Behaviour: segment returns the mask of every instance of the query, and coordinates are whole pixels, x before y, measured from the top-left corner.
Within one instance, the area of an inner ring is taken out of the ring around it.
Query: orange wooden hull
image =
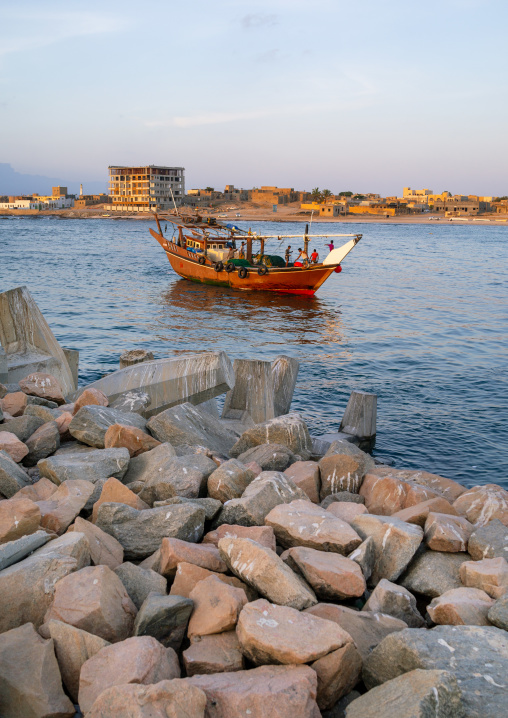
[[[308,268],[268,268],[268,272],[263,275],[259,275],[256,268],[248,268],[248,275],[244,278],[240,277],[237,270],[232,272],[216,271],[213,264],[207,259],[205,264],[199,264],[197,255],[167,240],[160,234],[150,229],[152,235],[164,249],[173,270],[180,276],[191,281],[218,286],[229,287],[243,291],[267,291],[312,296],[334,271],[337,265],[312,265]]]

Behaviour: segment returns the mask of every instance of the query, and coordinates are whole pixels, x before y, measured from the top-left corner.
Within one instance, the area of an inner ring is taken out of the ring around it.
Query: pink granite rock
[[[216,529],[207,533],[203,538],[203,543],[211,543],[217,546],[219,541],[223,538],[248,538],[253,540],[262,545],[275,551],[276,547],[275,535],[273,529],[269,526],[256,526],[248,527],[239,525],[223,524]]]
[[[436,551],[452,552],[454,553],[466,551],[468,539],[473,530],[473,526],[465,518],[438,513],[430,512],[425,523],[424,532],[424,539],[429,548]]]
[[[21,462],[24,457],[28,454],[28,447],[21,441],[20,441],[16,435],[7,431],[0,431],[0,450],[4,451],[17,463]]]
[[[447,591],[440,596],[433,599],[427,608],[427,612],[434,623],[442,625],[476,625],[481,626],[491,625],[487,615],[494,602],[485,591],[475,588],[463,587]]]
[[[483,486],[477,486],[463,493],[453,504],[458,513],[469,521],[477,526],[483,526],[493,519],[498,519],[506,526],[508,526],[508,491],[495,484],[487,484]]]
[[[362,596],[366,589],[366,583],[360,566],[353,561],[339,554],[320,551],[304,547],[293,547],[284,552],[281,557],[292,569],[302,574],[314,591],[319,599],[325,600],[336,601]]]
[[[244,590],[227,585],[214,576],[211,576],[199,582],[191,592],[189,597],[194,603],[194,609],[188,625],[188,637],[193,637],[226,632],[234,629],[243,606],[247,603],[247,597]]]
[[[508,592],[508,562],[501,557],[490,559],[485,559],[477,561],[466,561],[461,565],[459,570],[460,578],[464,586],[480,589],[496,600]]]
[[[26,394],[46,399],[55,402],[60,405],[65,404],[65,398],[63,394],[62,388],[59,382],[53,375],[40,372],[36,372],[31,374],[19,381],[19,385],[22,391]]]
[[[309,461],[298,461],[287,468],[284,473],[301,489],[306,493],[310,501],[317,504],[320,500],[320,493],[321,483],[319,466],[317,462]]]

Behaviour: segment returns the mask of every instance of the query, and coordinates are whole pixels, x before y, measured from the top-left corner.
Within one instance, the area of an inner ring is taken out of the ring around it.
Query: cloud
[[[278,20],[277,15],[273,14],[255,13],[249,14],[242,17],[241,22],[243,29],[247,30],[256,29],[264,27],[270,27],[278,24]]]
[[[154,120],[145,122],[146,127],[157,127],[174,126],[183,128],[216,124],[221,124],[244,120],[258,119],[276,114],[279,114],[277,110],[266,109],[266,110],[233,113],[213,112],[200,115],[183,116],[175,117],[169,120]]]

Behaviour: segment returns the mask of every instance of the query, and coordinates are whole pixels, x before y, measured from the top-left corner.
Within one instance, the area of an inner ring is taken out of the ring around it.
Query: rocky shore
[[[499,718],[506,713],[508,689],[508,492],[496,484],[467,488],[440,475],[377,464],[360,446],[353,428],[331,440],[312,438],[304,421],[276,396],[265,399],[286,412],[264,421],[249,421],[236,409],[240,390],[248,394],[250,383],[242,385],[226,398],[230,420],[221,420],[210,405],[185,402],[156,411],[152,397],[141,389],[108,395],[95,385],[68,397],[56,377],[38,371],[0,388],[0,716],[7,718],[201,718],[343,718]],[[254,415],[260,405],[243,396],[243,405]]]

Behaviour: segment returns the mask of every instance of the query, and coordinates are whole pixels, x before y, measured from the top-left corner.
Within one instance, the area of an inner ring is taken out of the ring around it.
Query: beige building
[[[150,165],[141,167],[115,166],[109,166],[109,195],[111,204],[107,205],[107,209],[119,211],[140,211],[167,210],[180,205],[185,192],[184,167],[158,166]]]

